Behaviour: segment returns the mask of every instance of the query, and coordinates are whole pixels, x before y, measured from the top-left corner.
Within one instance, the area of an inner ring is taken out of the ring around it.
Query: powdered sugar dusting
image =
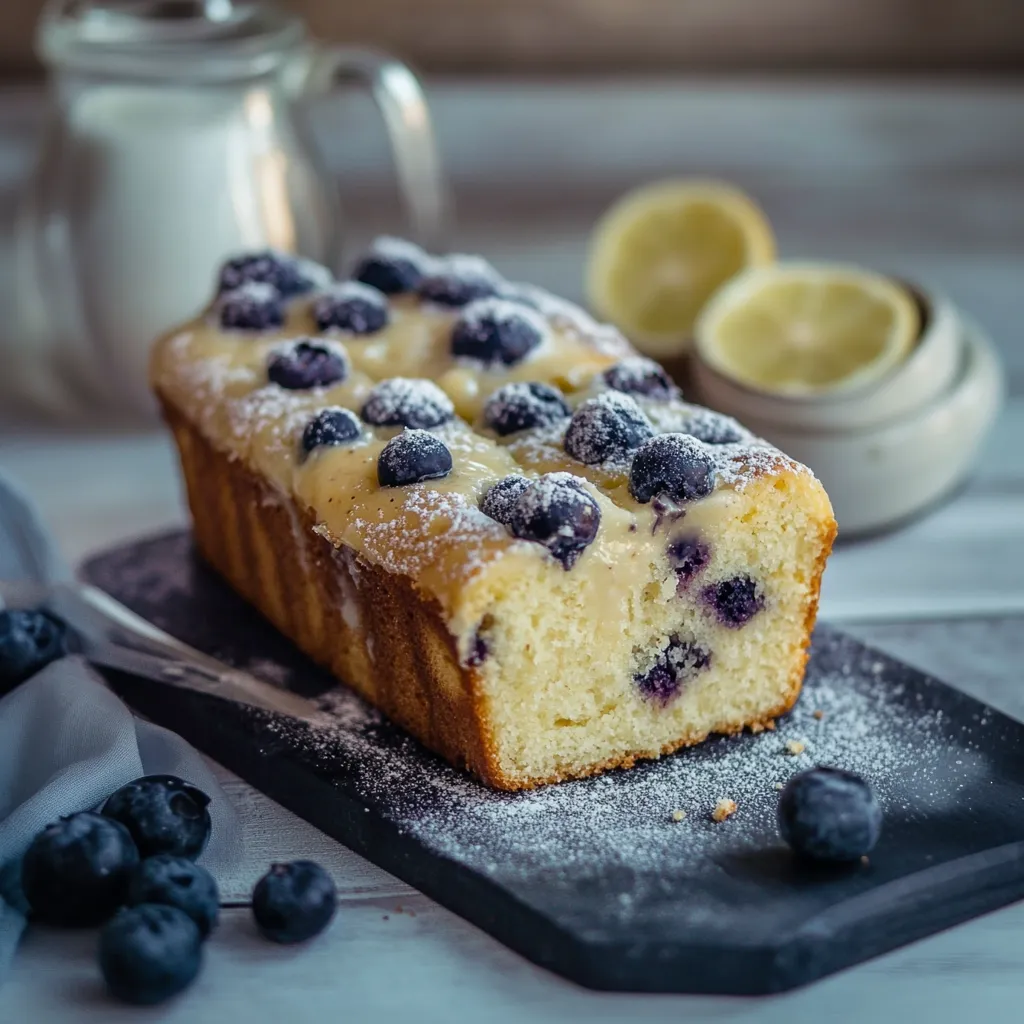
[[[429,380],[396,377],[384,380],[373,387],[363,409],[363,417],[368,423],[384,426],[404,426],[423,429],[437,426],[451,419],[455,412],[454,404],[441,388]]]
[[[363,552],[370,560],[389,571],[419,578],[430,566],[436,566],[444,549],[461,548],[459,571],[467,578],[479,571],[486,562],[501,555],[492,542],[506,537],[505,530],[461,493],[424,487],[411,488],[404,497],[399,514],[377,520],[355,518],[350,525],[361,538]]]
[[[874,673],[868,664],[834,660],[825,671],[812,671],[797,708],[773,730],[754,736],[712,739],[697,747],[621,772],[517,794],[494,793],[432,757],[425,762],[417,744],[389,729],[357,698],[339,690],[326,704],[333,723],[309,732],[280,723],[277,727],[314,757],[327,761],[342,753],[370,804],[379,798],[399,827],[431,849],[503,881],[526,880],[543,871],[576,880],[626,869],[624,895],[636,896],[638,884],[719,869],[717,859],[731,851],[779,846],[774,819],[779,787],[795,773],[821,763],[861,773],[873,785],[888,816],[937,814],[957,805],[971,788],[988,778],[984,715],[969,730],[953,730],[926,690],[910,689],[880,660]],[[728,822],[715,823],[710,814],[723,798],[738,805]],[[840,634],[826,633],[819,643],[851,643]],[[672,818],[674,809],[686,812],[682,820]]]

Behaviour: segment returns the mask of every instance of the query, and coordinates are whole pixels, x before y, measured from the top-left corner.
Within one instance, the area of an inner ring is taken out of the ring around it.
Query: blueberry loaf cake
[[[506,281],[484,260],[467,256],[430,257],[409,243],[380,238],[354,268],[352,280],[335,281],[322,267],[271,251],[241,256],[223,265],[215,298],[203,314],[159,341],[152,362],[152,382],[179,447],[199,551],[232,585],[299,646],[429,747],[496,788],[518,789],[629,765],[723,733],[769,728],[799,695],[821,576],[836,530],[829,500],[812,473],[723,416],[686,402],[665,372],[578,308],[535,288]]]

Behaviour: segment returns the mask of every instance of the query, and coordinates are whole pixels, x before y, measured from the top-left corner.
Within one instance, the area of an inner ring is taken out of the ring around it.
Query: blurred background
[[[836,556],[826,586],[825,613],[920,613],[930,608],[1024,606],[1024,565],[1003,555],[1008,546],[1024,556],[1024,288],[1024,2],[1018,0],[460,0],[290,1],[281,4],[324,43],[386,49],[421,74],[456,215],[444,239],[447,248],[483,253],[510,279],[529,280],[581,302],[588,241],[596,220],[624,191],[668,175],[722,178],[744,189],[763,207],[774,228],[782,258],[850,261],[945,293],[992,337],[1004,365],[1010,402],[974,465],[971,485],[956,502],[877,548]],[[49,343],[7,323],[0,345],[8,372],[0,376],[0,468],[23,481],[71,559],[139,533],[185,522],[171,449],[151,417],[112,430],[101,422],[143,366],[152,331],[130,327],[137,279],[166,300],[173,278],[129,254],[121,229],[138,244],[164,237],[172,204],[159,189],[130,191],[163,161],[134,146],[133,132],[171,159],[182,152],[162,117],[122,118],[104,107],[102,148],[86,147],[86,170],[64,153],[64,187],[78,197],[75,215],[93,234],[71,262],[127,275],[107,320],[132,340],[124,363],[103,329],[74,353],[76,373],[105,345],[107,400],[78,388],[74,430],[57,414],[71,407],[27,358]],[[408,231],[387,136],[368,89],[347,83],[310,101],[296,118],[342,207],[340,246],[330,259],[342,268],[372,235]],[[43,66],[34,38],[44,0],[1,0],[0,5],[0,219],[14,225],[18,203],[42,181],[38,157],[56,95],[74,112],[78,96],[104,77],[98,70],[70,83]],[[188,316],[208,293],[213,255],[183,245],[171,264],[193,275],[191,298],[160,313],[167,325]],[[143,7],[166,24],[228,0],[109,0],[108,6]],[[65,293],[45,271],[31,279],[40,306],[52,305]],[[0,284],[24,297],[21,280],[0,237]],[[926,572],[937,544],[957,562],[938,579]],[[67,0],[49,6],[74,13],[103,3]],[[81,278],[82,315],[95,314],[88,282]],[[185,119],[173,126],[207,160]],[[885,572],[887,601],[879,603],[878,573]],[[244,112],[251,128],[262,106]]]
[[[1017,0],[843,0],[445,0],[378,0],[368,3],[322,0],[292,0],[284,5],[304,18],[317,36],[334,41],[368,43],[394,51],[429,74],[544,75],[675,72],[784,71],[1019,71],[1024,65],[1024,6]],[[5,77],[25,77],[40,73],[32,48],[32,31],[46,0],[6,0],[0,7],[0,60]]]

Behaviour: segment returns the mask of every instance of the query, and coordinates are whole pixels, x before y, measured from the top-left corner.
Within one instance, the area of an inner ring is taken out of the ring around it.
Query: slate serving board
[[[627,991],[761,994],[795,987],[1024,897],[1024,726],[825,625],[817,627],[802,701],[773,733],[719,740],[628,770],[519,795],[493,793],[441,762],[306,660],[195,557],[187,533],[174,533],[113,551],[87,562],[82,575],[164,629],[225,661],[319,700],[327,712],[322,729],[189,692],[112,674],[113,687],[143,714],[175,730],[265,793],[340,841],[463,916],[536,963],[592,988]],[[867,863],[835,870],[799,864],[779,841],[774,818],[779,788],[790,775],[819,762],[857,770],[873,781],[885,808],[884,836]],[[737,813],[719,824],[709,814],[721,797],[736,800]]]

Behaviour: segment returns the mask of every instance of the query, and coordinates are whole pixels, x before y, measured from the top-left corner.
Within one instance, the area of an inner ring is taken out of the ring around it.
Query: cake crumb
[[[813,718],[819,721],[823,720],[825,716],[824,711],[818,709],[813,712]]]
[[[735,813],[737,809],[736,802],[728,798],[723,798],[718,800],[711,816],[714,821],[720,823],[724,821]]]
[[[781,791],[785,788],[783,782],[776,782],[774,785],[774,790]]]
[[[679,822],[683,821],[686,817],[686,812],[680,809],[676,809],[671,812],[671,817],[674,822]]]
[[[795,740],[791,740],[786,743],[785,747],[786,753],[793,756],[797,756],[803,753],[806,749],[806,745],[801,741]]]

